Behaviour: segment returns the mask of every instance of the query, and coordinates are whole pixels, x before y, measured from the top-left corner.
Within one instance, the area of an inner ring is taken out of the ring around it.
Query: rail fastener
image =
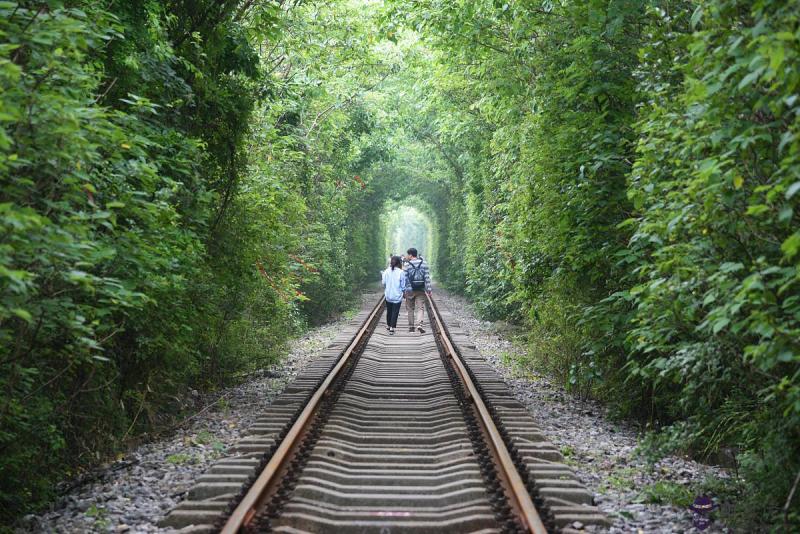
[[[362,343],[374,322],[375,317],[379,314],[382,309],[385,299],[382,297],[341,357],[337,363],[311,398],[281,443],[264,469],[255,481],[250,489],[231,514],[221,531],[221,534],[236,534],[255,517],[259,509],[269,498],[278,485],[287,466],[295,451],[299,446],[322,401],[330,386],[348,362],[355,349]]]
[[[488,409],[445,330],[444,323],[432,298],[428,296],[430,313],[436,325],[435,331],[441,342],[446,354],[452,362],[478,415],[478,419],[499,469],[502,482],[510,499],[513,508],[527,530],[535,534],[546,534],[547,530],[540,517],[524,483],[519,474],[508,450],[490,414]]]

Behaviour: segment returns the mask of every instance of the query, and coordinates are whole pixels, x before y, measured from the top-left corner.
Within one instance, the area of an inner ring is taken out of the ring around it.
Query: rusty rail
[[[506,446],[481,396],[447,334],[444,323],[432,298],[429,296],[431,320],[435,323],[435,331],[441,342],[446,354],[451,360],[463,384],[469,399],[473,404],[479,422],[498,468],[498,473],[510,499],[512,507],[525,528],[530,532],[536,534],[546,534],[547,530],[540,517],[524,483],[521,478]]]
[[[222,534],[234,534],[250,524],[276,491],[294,456],[315,419],[320,407],[336,378],[340,376],[358,347],[368,340],[377,315],[382,309],[385,299],[381,298],[331,371],[313,395],[249,490],[232,513],[221,530]],[[507,496],[513,512],[527,531],[536,534],[547,534],[546,529],[524,484],[484,401],[472,380],[466,367],[454,347],[433,299],[429,299],[432,326],[446,357],[450,360],[463,386],[467,400],[471,405]]]
[[[338,362],[314,394],[291,428],[270,460],[239,504],[231,514],[221,531],[222,534],[236,534],[254,518],[262,504],[268,500],[280,481],[281,477],[317,412],[321,402],[335,379],[345,367],[356,348],[367,338],[376,317],[380,312],[385,299],[381,298],[340,358]]]

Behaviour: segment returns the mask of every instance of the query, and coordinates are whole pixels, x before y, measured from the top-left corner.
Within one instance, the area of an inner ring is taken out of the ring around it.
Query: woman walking
[[[402,269],[402,263],[400,257],[396,256],[392,256],[390,260],[390,266],[382,273],[382,282],[385,292],[387,316],[387,329],[392,336],[394,334],[402,300],[406,287],[406,276]]]

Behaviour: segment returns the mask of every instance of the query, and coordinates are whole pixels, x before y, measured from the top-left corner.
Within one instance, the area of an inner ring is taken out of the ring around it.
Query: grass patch
[[[86,510],[85,515],[93,519],[95,528],[100,531],[109,529],[111,526],[111,521],[107,516],[107,512],[105,508],[96,506],[94,503]]]
[[[564,456],[564,463],[574,468],[578,467],[579,463],[575,457],[575,451],[573,447],[569,446],[562,446],[560,449],[561,454]]]
[[[208,430],[202,430],[195,436],[194,441],[198,444],[202,445],[210,443],[214,440],[214,436]]]
[[[669,504],[683,508],[687,507],[691,505],[697,493],[690,487],[673,482],[667,481],[660,481],[651,485],[644,487],[633,502],[651,504]]]
[[[623,468],[616,471],[604,479],[601,488],[603,492],[608,489],[613,489],[617,491],[624,491],[633,489],[635,486],[634,477],[637,471],[635,468]]]
[[[194,463],[195,459],[192,455],[184,453],[178,453],[167,456],[166,462],[176,465],[180,465],[188,463]]]

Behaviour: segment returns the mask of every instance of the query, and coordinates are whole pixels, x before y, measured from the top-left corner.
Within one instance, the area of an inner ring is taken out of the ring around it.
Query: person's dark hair
[[[407,254],[408,254],[411,256],[416,257],[418,256],[418,252],[417,249],[412,247],[407,250]]]
[[[393,271],[396,268],[401,268],[402,264],[401,260],[399,256],[392,256],[390,262],[390,266]]]

